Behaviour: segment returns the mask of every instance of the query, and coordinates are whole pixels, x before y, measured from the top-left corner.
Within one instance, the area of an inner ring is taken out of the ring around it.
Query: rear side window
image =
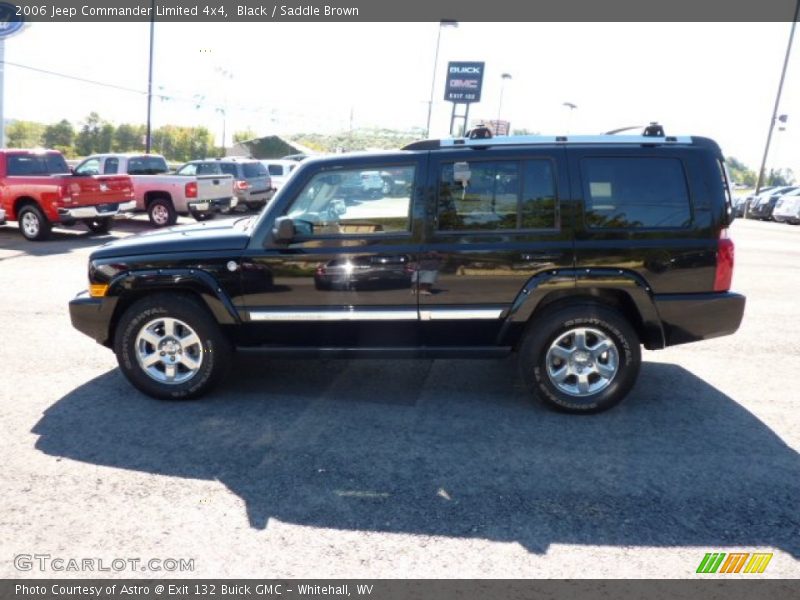
[[[258,162],[252,163],[243,163],[243,169],[245,178],[251,178],[264,177],[268,175],[267,169],[262,163]]]
[[[107,158],[104,165],[104,169],[103,174],[117,174],[118,172],[119,162],[118,158],[113,157],[111,158]]]
[[[586,224],[591,228],[627,229],[634,228],[686,228],[691,222],[691,210],[685,175],[680,160],[672,158],[630,157],[617,157],[601,158],[584,158],[581,162],[584,189]]]
[[[282,176],[283,174],[283,166],[281,165],[272,164],[268,165],[268,171],[271,176]]]
[[[441,172],[438,201],[438,228],[444,231],[538,229],[552,229],[557,227],[557,209],[554,171],[549,159],[460,162],[443,164]]]
[[[153,156],[141,156],[139,157],[131,157],[128,162],[128,174],[133,175],[154,175],[163,174],[168,172],[168,166],[164,158]]]
[[[30,176],[41,175],[64,174],[70,172],[65,160],[60,154],[9,154],[7,157],[7,174],[10,176]]]

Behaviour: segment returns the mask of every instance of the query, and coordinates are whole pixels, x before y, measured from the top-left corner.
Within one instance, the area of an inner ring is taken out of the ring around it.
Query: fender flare
[[[527,321],[532,317],[541,304],[543,299],[554,292],[566,292],[565,298],[572,294],[581,295],[582,290],[586,291],[599,289],[622,293],[629,299],[638,312],[644,333],[643,343],[647,349],[660,349],[665,347],[665,336],[661,319],[652,296],[652,290],[644,278],[636,272],[624,269],[606,268],[582,268],[580,269],[562,269],[543,272],[531,278],[516,297],[509,310],[499,335],[499,342],[503,343],[507,339],[511,328]]]
[[[197,293],[220,325],[233,325],[241,323],[241,319],[231,300],[210,274],[203,270],[187,268],[188,269],[162,269],[127,271],[114,278],[110,283],[106,296],[119,300],[130,294],[137,294],[143,291],[153,292],[162,291],[168,292],[187,291]]]

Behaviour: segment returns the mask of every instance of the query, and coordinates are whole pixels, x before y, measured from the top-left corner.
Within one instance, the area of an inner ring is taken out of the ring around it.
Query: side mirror
[[[290,243],[295,236],[295,228],[293,220],[289,217],[280,217],[276,219],[273,230],[273,237],[276,242],[283,243]]]

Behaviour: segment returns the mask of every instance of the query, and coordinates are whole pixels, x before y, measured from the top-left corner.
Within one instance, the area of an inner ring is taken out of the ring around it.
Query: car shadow
[[[250,526],[265,529],[270,518],[317,527],[515,541],[540,554],[553,543],[628,546],[769,546],[800,556],[799,516],[800,470],[798,455],[761,421],[729,397],[677,365],[646,362],[632,395],[616,409],[587,418],[554,413],[532,402],[519,383],[514,361],[272,360],[250,355],[237,357],[237,366],[224,387],[203,401],[183,403],[153,401],[133,390],[117,370],[105,373],[53,403],[34,428],[37,449],[47,454],[89,463],[161,475],[220,481],[245,502]]]

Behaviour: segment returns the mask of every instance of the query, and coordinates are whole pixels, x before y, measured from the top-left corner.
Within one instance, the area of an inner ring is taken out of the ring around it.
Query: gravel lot
[[[800,577],[800,424],[797,383],[800,366],[800,227],[738,220],[733,227],[738,259],[733,288],[749,296],[744,323],[736,336],[645,354],[639,384],[625,403],[608,413],[580,418],[553,413],[528,400],[511,361],[300,361],[241,356],[224,389],[198,403],[162,403],[140,395],[122,379],[112,354],[71,328],[66,302],[85,285],[86,258],[98,240],[78,231],[60,230],[53,242],[26,243],[14,227],[0,227],[0,272],[3,282],[0,408],[0,577],[89,576],[93,573],[19,572],[13,564],[17,554],[44,554],[66,558],[194,559],[195,570],[174,576],[215,577],[636,577],[691,578],[705,552],[763,551],[776,553],[763,577]],[[126,222],[113,235],[146,229],[144,222]],[[125,571],[126,576],[151,577],[160,573]]]

